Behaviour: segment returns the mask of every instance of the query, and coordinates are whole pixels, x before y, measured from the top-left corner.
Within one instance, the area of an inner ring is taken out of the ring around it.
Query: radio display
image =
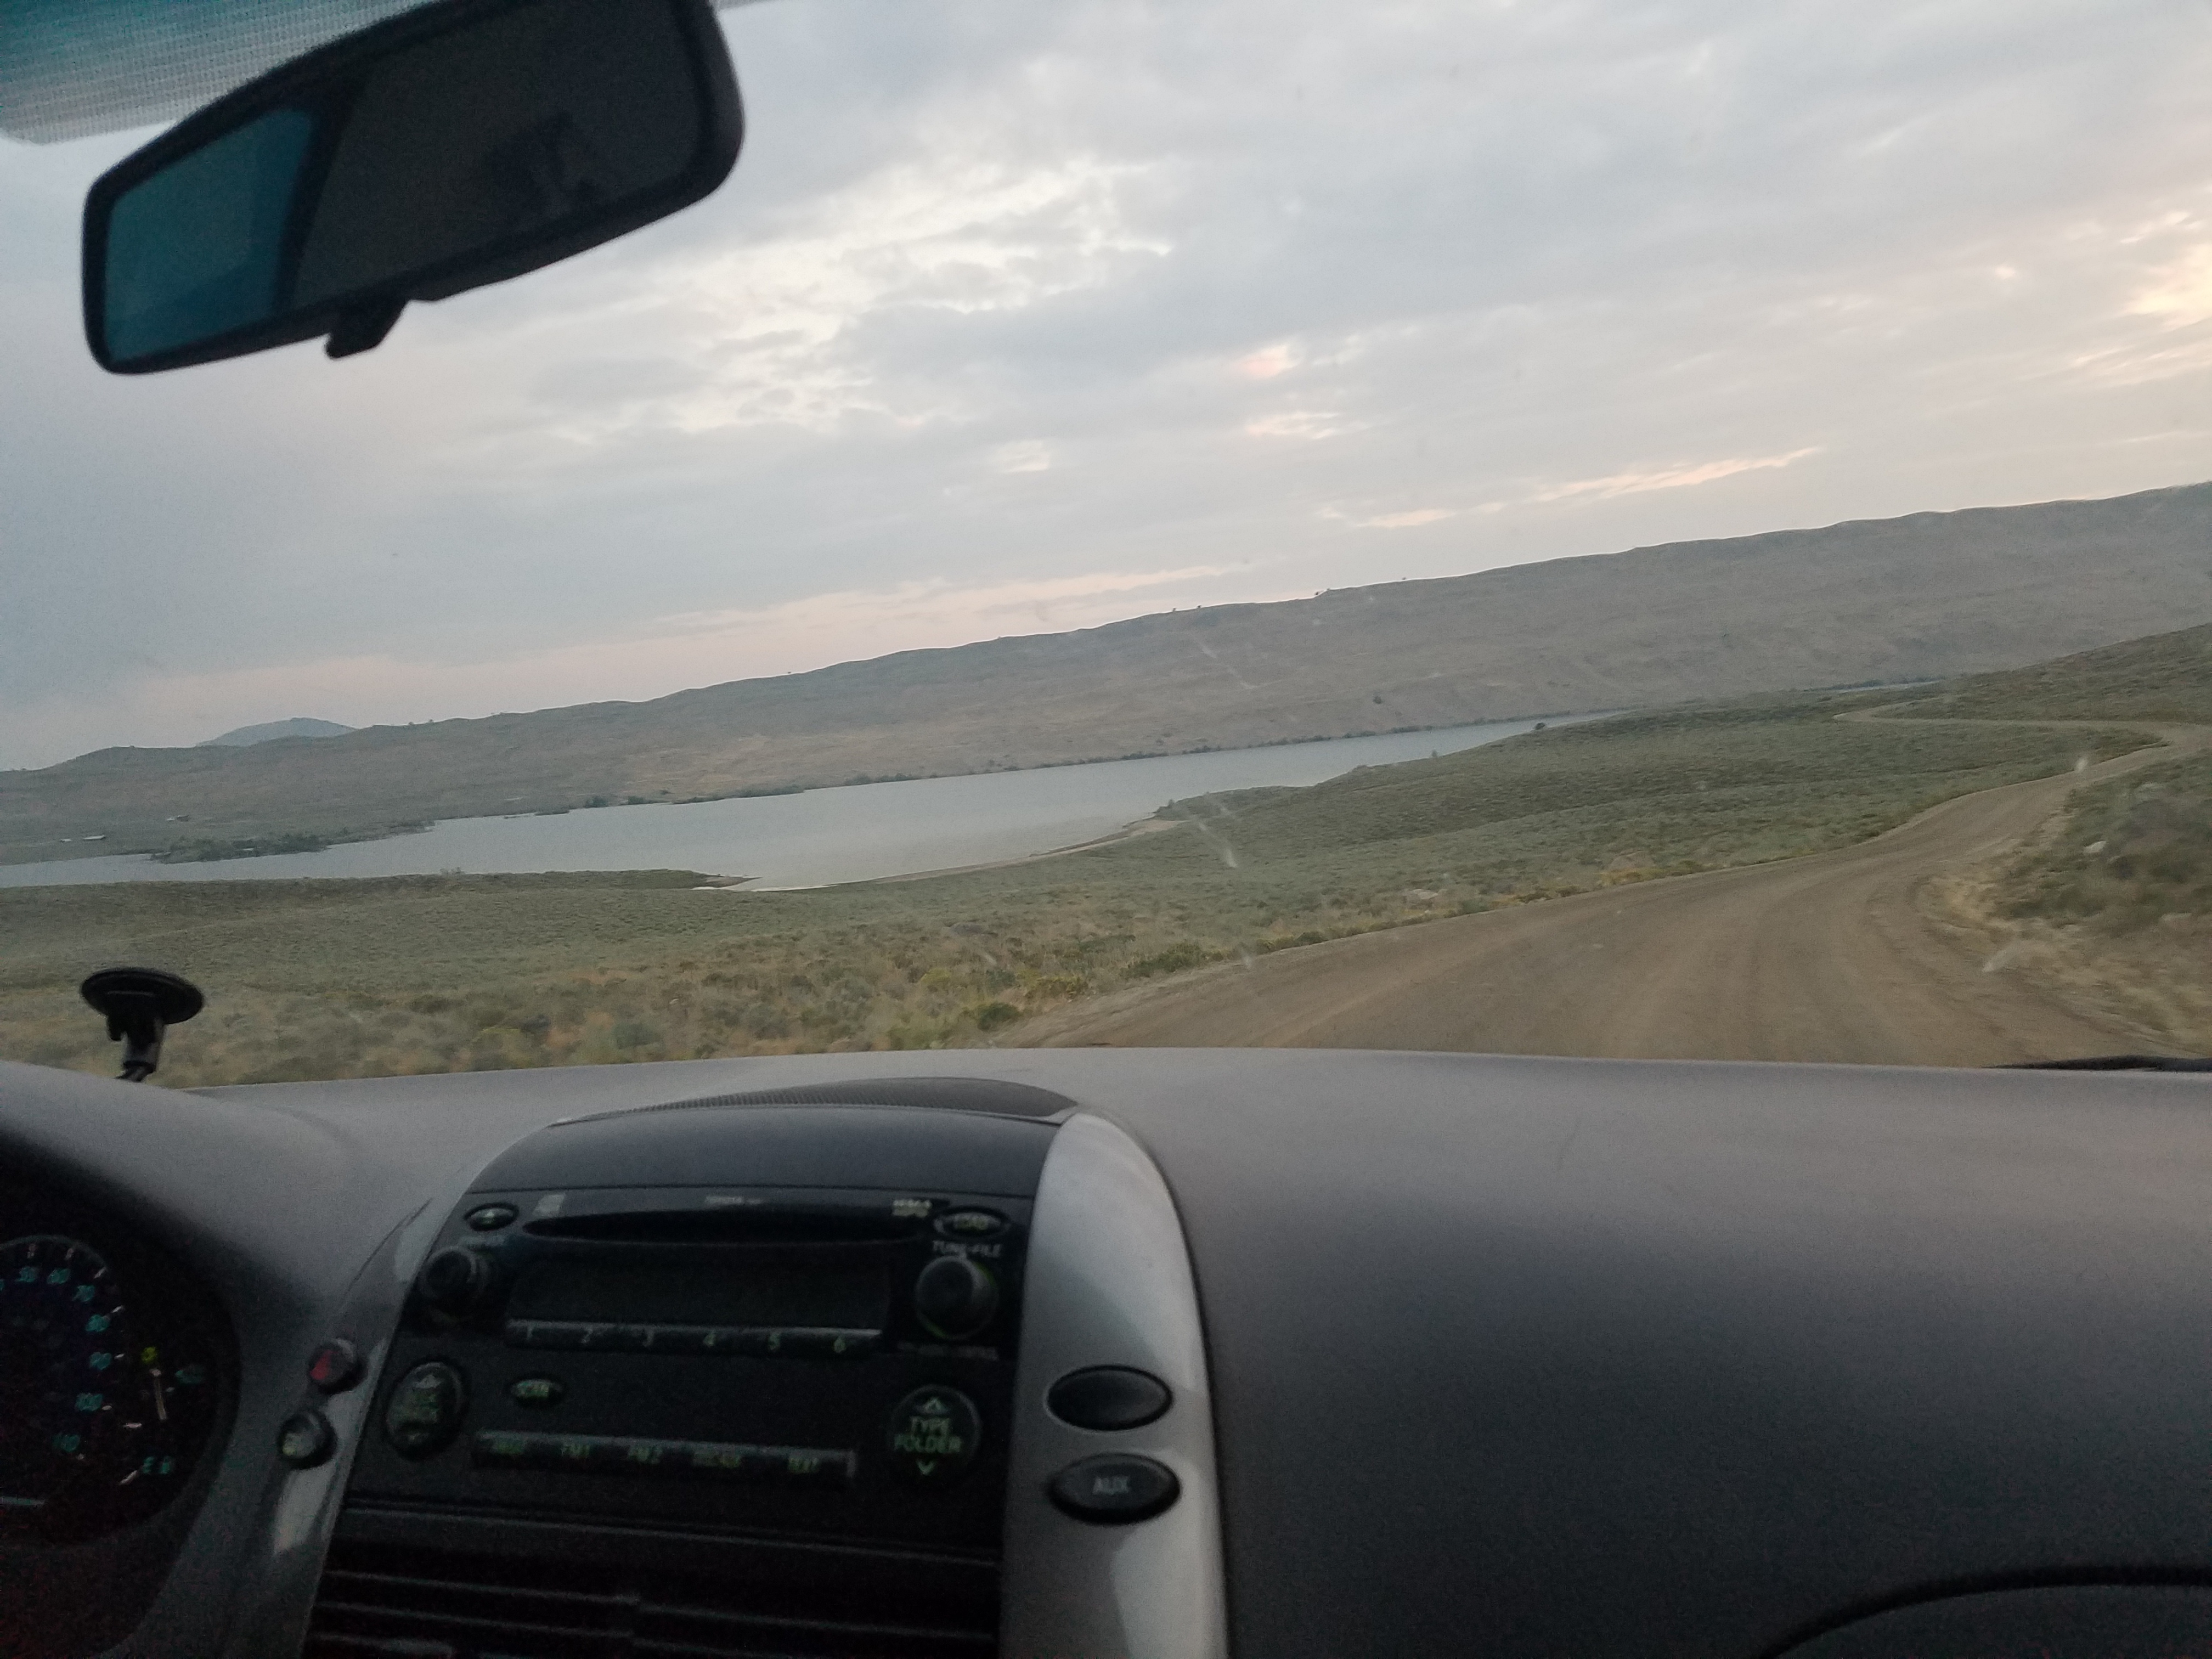
[[[733,1249],[672,1259],[616,1261],[600,1255],[541,1261],[523,1273],[508,1306],[511,1316],[532,1320],[725,1327],[812,1327],[880,1330],[886,1323],[890,1302],[885,1262],[873,1253],[854,1261]]]

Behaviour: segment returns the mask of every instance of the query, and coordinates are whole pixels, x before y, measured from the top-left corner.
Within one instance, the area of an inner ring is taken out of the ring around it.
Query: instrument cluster
[[[225,1415],[227,1388],[219,1322],[205,1297],[157,1249],[121,1230],[85,1215],[62,1212],[0,1193],[0,1538],[70,1543],[117,1531],[156,1515],[185,1488]]]

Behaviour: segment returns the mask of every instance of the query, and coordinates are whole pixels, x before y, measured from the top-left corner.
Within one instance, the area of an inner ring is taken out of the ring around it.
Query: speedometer
[[[35,1234],[0,1242],[0,1529],[78,1537],[151,1514],[182,1486],[210,1424],[215,1390],[205,1356],[171,1351],[159,1309],[134,1310],[108,1260],[85,1242],[61,1234]]]

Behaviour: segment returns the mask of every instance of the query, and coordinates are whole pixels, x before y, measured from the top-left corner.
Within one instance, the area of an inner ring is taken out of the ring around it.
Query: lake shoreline
[[[1024,767],[855,776],[841,781],[750,786],[727,793],[661,799],[597,799],[571,805],[392,823],[374,830],[307,832],[328,848],[392,839],[456,823],[520,820],[635,807],[701,805],[802,795],[876,785],[1018,775],[1138,761],[1261,752],[1270,750],[1463,731],[1477,726],[1518,726],[1574,723],[1620,712],[1610,709],[1588,712],[1556,712],[1450,726],[1408,726],[1333,735],[1273,738],[1249,744],[1201,744],[1188,748],[1133,751],[1126,754],[1047,761]],[[0,846],[0,872],[29,864],[61,864],[101,857],[143,858],[166,863],[229,862],[279,854],[221,854],[195,858],[167,857],[187,841],[155,847],[110,848],[30,857],[14,848]],[[53,846],[108,840],[109,831],[62,839]],[[265,838],[277,839],[290,832],[271,830]]]
[[[1547,726],[1580,723],[1573,717],[1382,733],[1354,738],[860,784],[696,803],[648,803],[444,820],[399,835],[331,842],[319,849],[168,864],[144,854],[96,855],[0,866],[0,888],[151,882],[256,882],[433,875],[669,870],[693,871],[702,885],[740,882],[755,892],[898,879],[1002,866],[1128,838],[1174,801],[1250,789],[1304,787],[1350,771],[1477,747]]]

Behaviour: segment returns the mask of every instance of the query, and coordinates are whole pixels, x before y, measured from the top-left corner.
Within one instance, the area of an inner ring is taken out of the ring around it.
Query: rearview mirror
[[[133,374],[215,361],[327,334],[332,358],[379,344],[410,300],[437,300],[556,262],[676,211],[713,191],[735,164],[743,128],[734,76],[708,0],[439,0],[286,64],[204,108],[102,175],[87,197],[83,242],[84,320],[93,356],[107,370]]]

